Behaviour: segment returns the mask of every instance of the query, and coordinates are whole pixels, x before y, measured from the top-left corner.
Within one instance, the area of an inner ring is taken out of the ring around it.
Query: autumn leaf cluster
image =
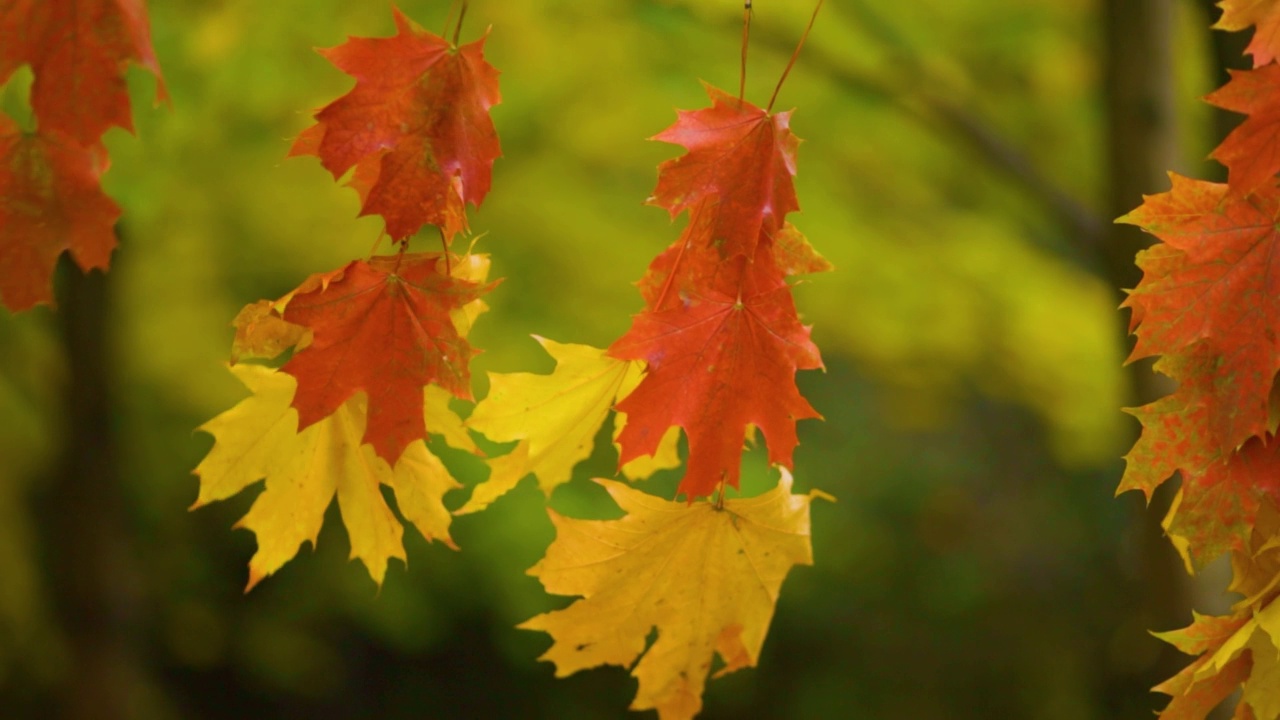
[[[478,404],[468,424],[492,440],[519,441],[513,454],[491,460],[491,479],[478,486],[463,512],[482,508],[531,472],[547,493],[570,478],[572,466],[590,455],[592,439],[613,407],[620,471],[633,480],[681,464],[676,447],[682,432],[688,452],[678,490],[686,503],[658,499],[616,481],[600,480],[628,515],[615,522],[580,521],[552,514],[558,537],[533,571],[550,593],[582,597],[565,609],[539,615],[521,626],[550,632],[555,642],[543,657],[556,665],[558,676],[608,663],[630,668],[640,685],[631,709],[657,709],[662,718],[689,718],[700,710],[703,691],[716,655],[724,663],[717,676],[756,664],[782,581],[792,564],[810,564],[808,496],[792,494],[790,473],[798,420],[818,416],[795,386],[796,371],[821,367],[820,355],[796,312],[788,277],[831,269],[785,217],[799,208],[793,183],[798,139],[789,131],[790,113],[772,113],[709,86],[710,108],[680,112],[676,123],[654,138],[683,146],[687,153],[660,166],[657,188],[648,203],[689,218],[681,235],[654,259],[638,284],[644,303],[627,332],[605,349],[540,340],[558,364],[551,376],[493,374],[490,395]],[[765,439],[770,463],[781,468],[778,487],[753,499],[725,499],[730,488],[738,488],[744,447],[758,433]]]
[[[492,165],[501,152],[489,109],[500,100],[496,70],[483,59],[483,39],[459,47],[419,27],[395,9],[396,36],[356,39],[320,53],[357,81],[353,89],[315,114],[316,123],[301,133],[289,154],[315,155],[336,178],[347,177],[362,200],[361,214],[381,215],[396,252],[352,261],[337,270],[315,273],[284,297],[247,304],[236,318],[231,360],[288,358],[278,367],[233,365],[232,370],[254,394],[204,426],[218,441],[196,471],[202,481],[197,506],[230,496],[262,479],[267,487],[238,525],[256,533],[259,549],[250,562],[249,588],[293,558],[304,541],[315,544],[327,507],[336,498],[351,541],[352,557],[361,559],[376,582],[382,583],[390,557],[405,560],[402,525],[383,497],[381,486],[390,486],[401,514],[427,538],[452,545],[443,494],[459,486],[439,459],[426,448],[431,433],[458,449],[479,452],[449,404],[451,398],[471,399],[469,328],[485,307],[480,297],[489,290],[487,256],[450,252],[452,238],[467,228],[465,206],[480,204],[489,188]],[[409,239],[427,224],[439,228],[442,252],[408,252]]]
[[[1175,472],[1182,483],[1162,525],[1192,572],[1227,553],[1234,571],[1230,590],[1243,595],[1227,617],[1196,616],[1190,627],[1160,635],[1184,652],[1198,656],[1187,668],[1155,689],[1173,696],[1161,718],[1202,718],[1234,691],[1243,688],[1235,717],[1274,720],[1280,716],[1280,699],[1273,681],[1280,669],[1280,564],[1275,550],[1280,546],[1280,450],[1275,380],[1280,364],[1280,275],[1271,259],[1277,248],[1280,213],[1280,66],[1274,62],[1280,49],[1280,3],[1224,0],[1218,28],[1234,31],[1256,26],[1249,50],[1255,67],[1233,73],[1230,82],[1206,98],[1212,104],[1246,117],[1211,155],[1228,168],[1228,182],[1219,184],[1172,175],[1172,190],[1145,198],[1143,205],[1119,220],[1140,226],[1161,241],[1137,256],[1144,276],[1125,302],[1137,340],[1130,360],[1158,356],[1155,368],[1177,382],[1176,392],[1131,412],[1142,422],[1142,435],[1129,454],[1119,491],[1140,490],[1148,497]]]
[[[53,302],[51,277],[58,257],[67,250],[82,270],[107,269],[116,244],[115,225],[121,209],[103,192],[100,181],[110,162],[101,138],[113,126],[132,132],[133,124],[124,72],[132,61],[156,75],[160,99],[166,94],[152,46],[143,0],[9,0],[0,4],[0,86],[9,80],[20,66],[30,66],[34,79],[29,98],[34,127],[25,128],[15,119],[0,112],[0,302],[13,312]]]
[[[230,368],[252,395],[203,426],[216,443],[197,469],[200,507],[264,481],[266,487],[238,525],[255,533],[258,548],[249,565],[249,589],[277,570],[318,537],[326,509],[336,499],[353,553],[381,585],[391,558],[405,559],[403,522],[455,549],[448,530],[454,516],[481,512],[530,474],[548,496],[570,479],[612,412],[621,475],[632,481],[681,465],[681,431],[688,451],[680,499],[654,497],[618,480],[598,480],[627,515],[616,521],[587,521],[549,512],[558,537],[532,572],[554,594],[580,596],[570,607],[536,616],[521,627],[549,632],[554,642],[546,656],[562,675],[605,663],[627,666],[640,681],[634,709],[656,708],[664,719],[695,715],[716,654],[724,663],[721,674],[756,664],[783,580],[793,565],[810,563],[809,496],[790,492],[797,420],[818,416],[794,384],[797,370],[821,368],[820,356],[794,306],[789,278],[830,268],[785,217],[799,208],[793,183],[798,141],[789,129],[790,113],[772,113],[710,87],[711,107],[687,112],[657,138],[684,146],[688,153],[662,165],[652,204],[689,219],[681,236],[655,259],[639,284],[645,305],[626,334],[604,349],[537,338],[558,364],[550,375],[493,374],[488,395],[463,420],[452,403],[471,400],[469,332],[490,290],[487,256],[450,249],[471,232],[465,210],[485,200],[500,147],[489,109],[499,102],[498,73],[483,57],[485,38],[463,45],[426,32],[395,9],[396,36],[352,39],[321,54],[356,81],[350,92],[321,109],[293,144],[289,155],[315,155],[325,169],[357,191],[363,215],[382,216],[393,251],[313,274],[283,297],[249,303],[236,318]],[[472,432],[512,448],[484,458],[490,474],[456,510],[446,506],[445,495],[461,486],[426,443],[432,434],[448,445],[483,457]],[[753,498],[735,498],[744,446],[761,436],[781,477],[775,489]],[[428,226],[435,227],[441,251],[409,252],[412,239]],[[383,497],[390,488],[398,514]]]

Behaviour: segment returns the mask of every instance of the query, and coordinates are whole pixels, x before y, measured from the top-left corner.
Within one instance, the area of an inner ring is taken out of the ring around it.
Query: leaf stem
[[[376,238],[370,250],[369,257],[371,258],[376,255],[379,248],[383,240],[387,235],[385,228]]]
[[[766,113],[770,113],[778,94],[789,73],[794,65],[816,20],[817,15],[824,3],[824,0],[818,0],[809,22],[777,84],[766,108]]]
[[[397,274],[408,248],[409,242],[408,237],[397,241],[398,251],[393,269],[391,274]]]
[[[745,0],[744,5],[742,38],[740,68],[740,84],[738,97],[740,104],[744,101],[745,93],[745,85],[747,70],[747,63],[749,40],[750,23],[752,14],[752,0]]]
[[[453,46],[457,47],[459,42],[460,34],[462,26],[469,4],[468,0],[462,0],[461,7],[457,23],[455,27],[452,42]]]
[[[448,33],[449,29],[452,25],[452,17],[455,6],[456,7],[458,0],[451,0],[446,12],[446,16],[444,20],[443,28],[440,35],[443,39]]]
[[[442,249],[442,253],[445,259],[446,273],[447,276],[451,276],[451,256],[449,250],[449,245],[442,228],[438,228]]]

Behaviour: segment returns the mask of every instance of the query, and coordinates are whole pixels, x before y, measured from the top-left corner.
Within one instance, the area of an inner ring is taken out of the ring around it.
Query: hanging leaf
[[[555,663],[557,677],[605,664],[629,667],[640,685],[632,710],[657,709],[663,719],[691,718],[700,710],[703,691],[715,654],[725,662],[717,677],[756,664],[783,581],[793,565],[812,563],[809,529],[809,506],[812,495],[792,495],[790,475],[784,469],[778,485],[760,497],[725,501],[723,508],[707,501],[691,504],[664,501],[613,481],[597,480],[627,514],[619,520],[595,521],[573,520],[549,510],[558,535],[542,560],[531,571],[551,594],[583,596],[569,607],[534,617],[519,627],[549,632],[555,643],[541,658]],[[650,645],[646,639],[655,628],[658,638]]]
[[[447,242],[467,227],[465,204],[479,206],[490,189],[492,164],[500,154],[498,138],[488,110],[500,101],[496,71],[483,57],[484,38],[460,47],[423,30],[393,7],[398,34],[389,38],[350,38],[345,44],[319,52],[357,81],[353,90],[316,113],[316,124],[300,134],[289,155],[316,155],[337,180],[354,167],[352,184],[363,199],[361,215],[379,214],[385,219],[388,234],[394,239],[408,238],[426,224],[438,225]]]

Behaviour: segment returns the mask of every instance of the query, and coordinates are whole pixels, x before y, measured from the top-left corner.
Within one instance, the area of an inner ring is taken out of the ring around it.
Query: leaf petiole
[[[744,101],[745,95],[745,84],[746,78],[750,23],[753,9],[752,6],[752,0],[745,0],[744,4],[743,27],[740,68],[740,83],[738,99],[740,103]]]
[[[818,0],[810,20],[798,43],[796,48],[781,76],[778,82],[766,108],[766,113],[770,113],[778,94],[789,73],[794,65],[805,42],[813,26],[819,11],[824,3],[824,0]]]

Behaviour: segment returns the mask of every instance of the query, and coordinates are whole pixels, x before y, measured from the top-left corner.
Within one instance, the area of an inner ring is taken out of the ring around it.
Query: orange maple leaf
[[[1142,435],[1126,457],[1126,470],[1116,493],[1138,489],[1150,500],[1153,491],[1178,471],[1183,479],[1177,496],[1163,523],[1167,533],[1191,572],[1229,550],[1240,548],[1253,526],[1262,496],[1280,497],[1280,446],[1270,434],[1249,439],[1239,448],[1222,448],[1209,430],[1209,407],[1213,389],[1212,361],[1202,344],[1195,346],[1193,354],[1166,356],[1156,363],[1156,369],[1180,383],[1176,392],[1141,408],[1127,410],[1143,424]]]
[[[1218,29],[1233,31],[1243,30],[1252,25],[1256,26],[1253,37],[1245,52],[1252,55],[1255,67],[1259,67],[1273,62],[1280,53],[1280,4],[1275,0],[1223,0],[1218,4],[1222,11],[1222,15],[1214,27]]]
[[[684,427],[689,449],[687,472],[678,489],[689,498],[711,494],[723,482],[738,487],[742,447],[749,426],[759,427],[767,440],[770,462],[789,467],[797,438],[794,424],[800,419],[821,417],[799,393],[794,381],[795,370],[822,368],[820,354],[797,316],[788,284],[768,245],[759,244],[752,260],[739,255],[722,260],[716,251],[690,240],[701,224],[695,216],[681,241],[657,258],[641,286],[652,308],[634,318],[631,329],[610,347],[609,354],[623,360],[644,360],[648,367],[639,386],[616,406],[629,417],[620,436],[620,464],[654,453],[670,425]],[[659,291],[659,286],[678,290]]]
[[[426,436],[423,414],[423,387],[434,382],[460,398],[470,399],[469,361],[474,352],[455,326],[451,313],[492,288],[446,275],[442,254],[425,253],[374,257],[367,261],[354,261],[341,270],[308,280],[289,300],[282,317],[285,321],[311,331],[312,340],[281,368],[298,379],[298,388],[292,404],[299,412],[299,432],[331,414],[358,390],[368,394],[368,423],[362,441],[372,444],[378,454],[393,466],[407,444]]]
[[[1231,81],[1204,99],[1219,107],[1248,115],[1246,119],[1230,133],[1211,155],[1229,168],[1229,186],[1233,192],[1246,194],[1274,181],[1275,173],[1280,170],[1280,92],[1280,65],[1271,64],[1255,70],[1231,71]]]
[[[1200,342],[1211,361],[1206,365],[1214,390],[1205,400],[1215,444],[1225,452],[1268,430],[1268,399],[1280,361],[1280,264],[1273,262],[1280,216],[1280,190],[1270,184],[1245,197],[1228,194],[1226,185],[1195,180],[1172,174],[1173,188],[1168,192],[1145,197],[1144,205],[1118,220],[1137,225],[1164,241],[1139,254],[1137,262],[1145,274],[1123,305],[1132,309],[1131,328],[1138,337],[1130,360],[1155,355],[1190,354],[1193,346]]]
[[[8,117],[0,113],[0,298],[11,311],[25,310],[39,303],[53,303],[51,276],[59,254],[68,249],[81,269],[107,268],[116,242],[113,227],[121,212],[118,206],[102,192],[98,179],[107,166],[106,152],[98,145],[87,147],[56,131],[24,132]]]
[[[394,240],[411,236],[425,224],[438,225],[447,242],[458,232],[466,229],[465,203],[479,206],[490,188],[492,163],[500,154],[499,141],[488,110],[500,101],[496,71],[483,57],[484,38],[459,47],[417,26],[393,7],[398,34],[389,38],[350,38],[345,44],[319,52],[357,81],[354,89],[315,114],[317,123],[300,134],[289,155],[316,155],[336,179],[355,167],[352,183],[363,199],[361,215],[378,214],[385,218],[388,233]]]
[[[35,78],[30,101],[41,130],[58,129],[84,144],[96,143],[108,128],[116,126],[133,131],[125,74],[127,63],[132,60],[152,72],[157,78],[159,98],[167,97],[152,45],[143,0],[9,0],[0,9],[0,85],[22,64],[31,64]]]
[[[672,217],[707,201],[713,202],[713,215],[707,238],[725,256],[740,254],[751,257],[762,234],[770,237],[781,228],[786,215],[799,209],[792,179],[795,173],[795,152],[799,141],[789,130],[790,112],[772,114],[706,84],[712,107],[679,113],[677,123],[652,138],[686,147],[689,153],[659,165],[659,182],[649,203],[668,209]]]

